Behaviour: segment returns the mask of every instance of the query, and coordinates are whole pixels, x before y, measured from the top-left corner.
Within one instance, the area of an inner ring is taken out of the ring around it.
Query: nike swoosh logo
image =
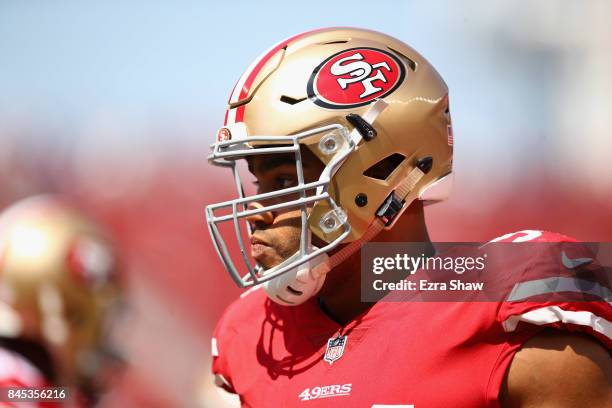
[[[579,267],[590,263],[593,262],[593,258],[580,258],[572,259],[567,256],[565,252],[566,251],[562,251],[562,264],[568,269],[575,269]]]

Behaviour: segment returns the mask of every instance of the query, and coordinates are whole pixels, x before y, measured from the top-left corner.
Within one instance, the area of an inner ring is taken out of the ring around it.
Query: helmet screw
[[[331,217],[329,217],[325,219],[324,222],[325,227],[326,227],[331,230],[335,228],[336,224],[335,219]]]
[[[326,148],[330,151],[334,150],[336,146],[336,143],[334,139],[333,138],[329,138],[324,142],[325,148]]]
[[[363,207],[367,205],[368,199],[366,194],[360,193],[355,197],[355,202],[358,207]]]
[[[337,139],[337,135],[332,132],[324,136],[319,142],[319,150],[326,155],[330,155],[336,152],[339,146],[339,144]]]

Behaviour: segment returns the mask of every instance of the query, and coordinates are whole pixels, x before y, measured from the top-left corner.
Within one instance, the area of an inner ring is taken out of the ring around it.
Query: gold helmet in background
[[[100,391],[99,375],[110,349],[107,343],[109,318],[119,299],[119,287],[116,273],[117,265],[114,251],[108,239],[96,225],[55,196],[36,196],[21,201],[13,205],[0,214],[0,338],[15,339],[40,345],[48,354],[53,372],[54,382],[60,385],[79,388],[84,394]]]
[[[211,205],[206,208],[209,229],[213,243],[225,267],[239,286],[246,287],[261,283],[273,300],[286,304],[298,304],[314,294],[321,286],[325,273],[343,261],[384,228],[389,229],[413,200],[440,201],[448,194],[452,173],[453,140],[446,84],[432,65],[414,49],[396,38],[371,30],[342,27],[316,30],[296,35],[271,48],[254,61],[239,80],[231,94],[224,125],[219,131],[209,161],[216,165],[232,168],[238,189],[238,199]],[[279,265],[265,270],[249,262],[238,222],[259,213],[301,209],[302,233],[299,251]],[[236,161],[256,155],[295,154],[298,185],[246,197]],[[318,181],[304,182],[301,149],[307,149],[326,165]],[[311,237],[324,243],[313,247]],[[330,252],[342,244],[347,245],[336,253]],[[235,256],[230,253],[236,246],[240,247]]]

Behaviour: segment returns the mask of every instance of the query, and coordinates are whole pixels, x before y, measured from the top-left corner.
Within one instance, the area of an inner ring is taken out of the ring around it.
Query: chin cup
[[[295,306],[301,304],[318,293],[324,282],[328,268],[324,268],[329,256],[322,254],[312,260],[296,267],[272,280],[263,283],[263,287],[270,299],[279,304],[287,306]]]

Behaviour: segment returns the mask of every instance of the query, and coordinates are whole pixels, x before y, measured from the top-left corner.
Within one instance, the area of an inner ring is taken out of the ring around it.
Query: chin
[[[281,259],[277,256],[271,256],[267,254],[264,254],[256,259],[257,263],[265,270],[271,269],[272,268],[282,263],[282,259]]]
[[[289,258],[289,256],[285,257],[280,256],[276,253],[272,254],[265,254],[258,259],[257,260],[260,265],[266,270],[273,268],[279,265]]]

